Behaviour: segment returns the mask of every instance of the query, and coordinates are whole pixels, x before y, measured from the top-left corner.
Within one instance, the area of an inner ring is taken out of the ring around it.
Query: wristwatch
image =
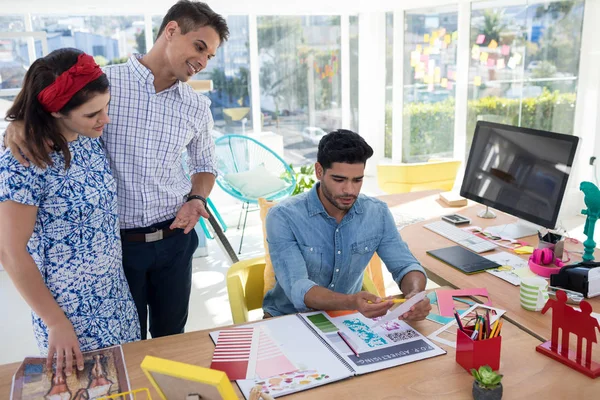
[[[203,196],[197,195],[187,195],[186,198],[186,202],[188,202],[191,200],[197,199],[203,202],[205,208],[207,208],[207,200]]]

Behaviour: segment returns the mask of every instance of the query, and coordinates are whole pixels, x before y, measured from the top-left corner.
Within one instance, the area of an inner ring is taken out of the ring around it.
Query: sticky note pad
[[[524,246],[514,249],[515,253],[520,254],[532,254],[534,250],[535,249],[531,246]]]

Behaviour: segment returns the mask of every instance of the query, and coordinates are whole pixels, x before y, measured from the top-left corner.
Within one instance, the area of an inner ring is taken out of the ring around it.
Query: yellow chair
[[[440,189],[446,191],[450,191],[454,185],[456,177],[461,161],[457,160],[448,160],[446,161],[435,161],[423,163],[403,164],[386,164],[382,163],[377,166],[377,178],[380,189],[389,194],[412,192],[433,189]]]
[[[241,261],[233,265],[228,269],[227,276],[227,288],[231,311],[234,324],[244,323],[248,321],[248,311],[262,308],[264,288],[264,278],[265,256],[255,258]],[[375,286],[366,272],[365,273],[363,283],[363,290],[376,294],[378,293]]]

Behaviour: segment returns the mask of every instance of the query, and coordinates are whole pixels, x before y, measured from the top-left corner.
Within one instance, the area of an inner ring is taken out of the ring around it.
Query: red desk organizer
[[[458,363],[469,372],[473,368],[477,369],[481,366],[488,365],[495,371],[499,369],[500,365],[501,343],[501,336],[483,340],[471,340],[470,335],[474,332],[466,327],[464,332],[457,328],[456,363]]]

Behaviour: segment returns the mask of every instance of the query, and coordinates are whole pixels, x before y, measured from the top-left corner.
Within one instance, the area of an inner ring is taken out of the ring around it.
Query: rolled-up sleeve
[[[382,240],[377,250],[377,253],[392,275],[395,282],[399,285],[406,274],[412,271],[418,271],[427,276],[424,269],[411,252],[407,244],[403,241],[397,228],[392,214],[388,207],[384,206],[382,213],[384,231]]]
[[[189,155],[188,164],[191,175],[203,172],[207,172],[217,176],[215,152],[215,144],[211,132],[214,124],[210,108],[210,101],[206,99],[201,109],[202,116],[196,131],[191,141],[187,146],[187,150]]]
[[[308,278],[308,271],[298,243],[285,214],[285,209],[281,208],[274,208],[269,211],[266,220],[267,242],[268,242],[269,252],[277,281],[282,288],[288,298],[299,312],[309,311],[309,309],[306,305],[304,299],[307,292],[317,284]]]

